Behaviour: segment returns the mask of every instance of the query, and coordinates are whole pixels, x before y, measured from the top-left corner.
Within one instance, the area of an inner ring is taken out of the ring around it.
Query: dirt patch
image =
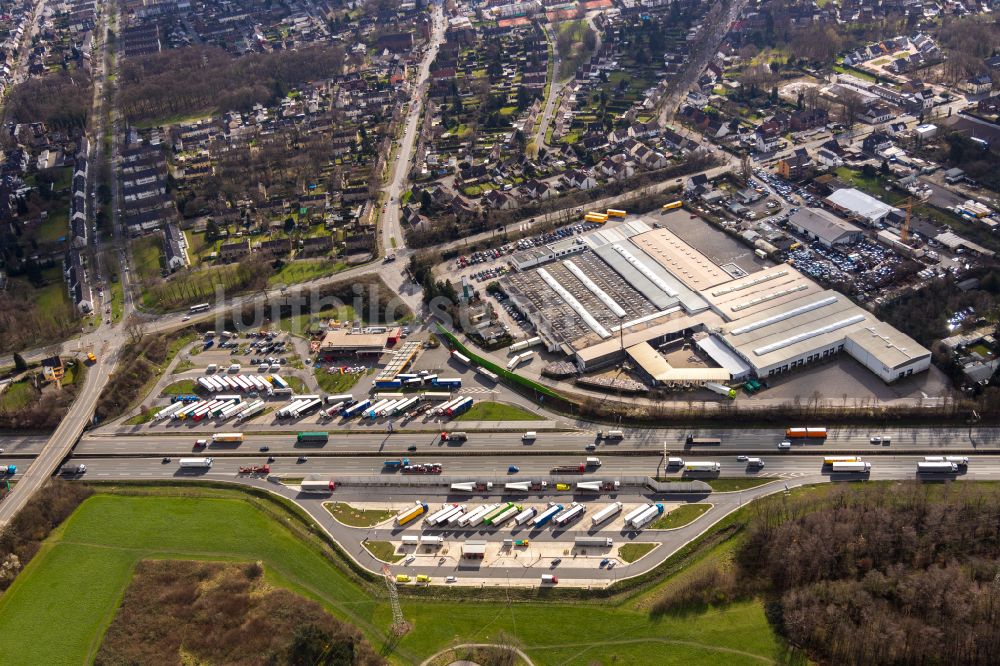
[[[184,561],[144,561],[139,564],[119,610],[96,657],[95,664],[168,664],[199,663],[222,664],[350,664],[366,666],[385,663],[372,649],[357,629],[332,617],[316,602],[302,598],[287,590],[270,587],[263,579],[263,569],[257,564],[226,564]]]

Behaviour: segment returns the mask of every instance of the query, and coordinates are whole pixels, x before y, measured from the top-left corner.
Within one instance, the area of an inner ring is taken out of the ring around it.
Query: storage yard
[[[929,368],[931,351],[861,308],[843,294],[822,287],[797,268],[827,279],[840,276],[844,283],[861,279],[864,290],[874,290],[902,260],[892,252],[864,240],[848,254],[824,247],[822,264],[805,251],[795,256],[794,265],[782,264],[748,273],[731,263],[721,267],[669,230],[671,219],[683,220],[688,229],[693,217],[687,211],[676,211],[662,217],[665,229],[642,218],[513,255],[511,264],[520,270],[500,280],[515,306],[531,321],[548,351],[563,354],[582,372],[593,372],[626,359],[633,363],[639,376],[651,385],[682,386],[770,377],[846,352],[887,384]],[[676,367],[666,360],[666,348],[685,340],[695,343],[706,363],[693,367]]]

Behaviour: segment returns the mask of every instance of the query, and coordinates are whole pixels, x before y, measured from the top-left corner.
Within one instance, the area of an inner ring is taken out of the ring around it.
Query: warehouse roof
[[[631,237],[629,241],[668,271],[691,290],[701,290],[728,281],[733,278],[720,268],[706,256],[691,246],[667,229],[660,228]]]
[[[838,189],[825,200],[834,206],[873,221],[881,220],[892,212],[899,214],[900,210],[854,188]]]
[[[817,208],[803,208],[796,212],[788,221],[791,225],[813,236],[830,245],[842,242],[846,239],[862,232],[861,228],[825,210]]]
[[[352,351],[356,350],[377,351],[384,349],[388,340],[388,333],[353,333],[348,330],[335,330],[327,333],[324,337],[319,349],[324,352],[339,351]]]
[[[642,342],[627,349],[626,351],[629,357],[652,378],[659,382],[691,382],[724,381],[731,379],[732,373],[725,368],[691,367],[677,368],[669,364],[663,356],[647,342]]]
[[[779,264],[753,273],[742,278],[706,290],[701,293],[712,305],[714,309],[728,321],[734,321],[755,316],[767,310],[782,307],[791,302],[823,290],[818,284],[788,264]]]
[[[909,364],[916,359],[925,357],[930,355],[930,351],[908,336],[889,325],[883,322],[876,321],[847,335],[849,339],[888,368],[893,369]]]
[[[786,360],[793,360],[810,351],[841,344],[847,333],[876,321],[865,311],[837,292],[828,290],[792,302],[777,311],[768,311],[757,317],[733,323],[724,327],[724,337],[728,344],[757,368],[764,368],[778,364]]]

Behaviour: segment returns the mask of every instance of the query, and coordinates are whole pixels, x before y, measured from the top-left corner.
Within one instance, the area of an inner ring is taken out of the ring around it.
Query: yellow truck
[[[93,352],[88,352],[87,357],[88,362],[91,363],[96,363],[96,357]]]
[[[416,576],[416,583],[422,583],[427,584],[431,582],[431,578],[427,575],[421,574]]]
[[[396,574],[396,583],[408,583],[411,579],[409,575],[405,574]]]

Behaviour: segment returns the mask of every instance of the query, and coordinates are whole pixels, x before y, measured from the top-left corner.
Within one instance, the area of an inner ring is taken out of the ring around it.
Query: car
[[[271,463],[275,461],[275,457],[273,456],[268,456],[267,461],[269,463]]]
[[[777,448],[780,450],[787,450],[791,448],[791,444],[788,440],[778,443]]]
[[[601,569],[610,563],[610,560],[607,558],[605,558],[600,561],[599,566]]]
[[[745,462],[749,459],[747,455],[738,455],[737,457],[737,461],[741,462]]]
[[[608,563],[607,568],[609,570],[615,567],[616,561],[613,560]]]
[[[592,444],[589,444],[584,448],[588,451],[593,451],[597,448],[596,444],[590,443]]]
[[[196,448],[197,447],[202,447],[207,446],[209,440],[205,439],[197,439],[195,443]]]
[[[0,454],[2,454],[6,451],[5,450],[4,448],[0,448]]]
[[[560,558],[556,558],[551,561],[551,567],[555,567],[559,565],[561,563],[562,559]]]
[[[457,577],[453,575],[450,575],[446,577],[445,582],[448,583],[453,583],[457,582]]]
[[[403,565],[408,565],[415,561],[415,557],[414,555],[410,555],[403,561]]]
[[[308,457],[306,456],[299,456],[297,460],[297,463],[304,463],[308,461]]]
[[[518,467],[514,465],[510,465],[507,470],[509,474],[515,474],[519,472],[519,467]]]
[[[259,450],[262,452],[266,452],[269,451],[269,446],[268,446],[264,445],[266,446],[261,446]]]
[[[417,450],[417,446],[414,444],[411,445],[407,447],[407,451],[412,452]]]
[[[870,443],[873,444],[881,444],[882,442],[882,437],[880,436],[874,436],[870,438]]]
[[[192,318],[191,317],[186,315],[182,317],[181,321],[184,322],[188,321]]]
[[[165,464],[168,463],[172,462],[172,458],[168,456],[165,457],[163,457],[161,462]]]

